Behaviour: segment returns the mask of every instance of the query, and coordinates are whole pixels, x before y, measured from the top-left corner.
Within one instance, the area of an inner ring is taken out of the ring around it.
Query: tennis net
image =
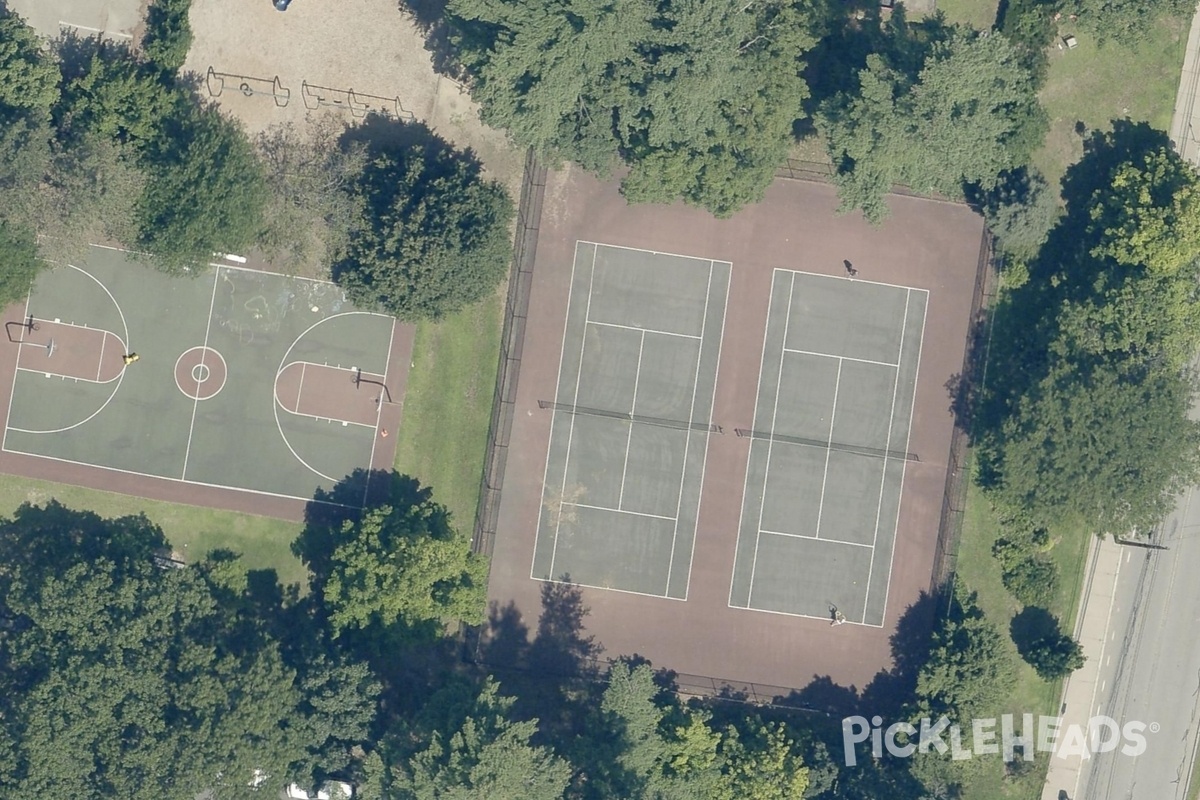
[[[594,416],[679,430],[707,432],[720,434],[724,433],[722,427],[716,424],[678,420],[595,408],[543,400],[539,400],[538,404],[540,409],[551,409],[575,415]]]
[[[771,433],[741,428],[735,428],[735,433],[738,437],[781,442],[824,449],[828,449],[868,456],[918,462],[920,458],[915,453],[895,450],[839,443],[775,433]]]

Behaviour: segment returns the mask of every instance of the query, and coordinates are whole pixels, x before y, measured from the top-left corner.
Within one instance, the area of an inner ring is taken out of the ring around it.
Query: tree
[[[347,521],[335,535],[336,543],[330,561],[329,573],[320,589],[335,632],[401,623],[412,628],[435,625],[451,619],[474,624],[483,623],[486,598],[487,559],[470,551],[470,540],[452,527],[446,509],[432,500],[430,491],[426,487],[415,502],[369,509],[356,521]]]
[[[1004,645],[1004,636],[984,615],[978,605],[974,594],[961,586],[956,588],[949,612],[934,631],[929,658],[918,673],[916,695],[922,714],[934,718],[945,715],[954,720],[966,720],[991,714],[1011,691],[1016,682],[1016,674],[1010,654]]]
[[[0,308],[4,308],[13,303],[25,300],[37,275],[43,267],[43,263],[39,260],[36,245],[29,230],[16,227],[0,219]]]
[[[1056,193],[1052,192],[1041,174],[1031,168],[1022,168],[1001,173],[997,185],[980,199],[984,215],[1000,249],[1010,256],[1021,261],[1028,261],[1037,256],[1049,233],[1060,217],[1061,211]]]
[[[61,141],[91,134],[133,145],[140,154],[159,137],[165,118],[177,112],[182,99],[178,92],[162,82],[153,70],[138,62],[126,48],[107,41],[99,46],[84,70],[67,82],[54,114]]]
[[[416,146],[379,153],[365,169],[361,181],[350,190],[363,198],[368,218],[352,235],[344,258],[333,266],[333,278],[359,307],[383,310],[406,320],[437,318],[461,309],[495,291],[505,276],[511,252],[509,228],[513,215],[513,204],[500,184],[483,179],[478,162],[437,139],[426,147]]]
[[[1191,380],[1174,370],[1156,369],[1131,381],[1109,367],[1063,363],[1053,370],[1032,395],[1025,397],[1005,424],[998,444],[1000,493],[1008,505],[1025,507],[1039,521],[1055,522],[1072,513],[1097,532],[1121,532],[1136,527],[1151,526],[1173,507],[1175,495],[1200,476],[1200,423],[1187,419],[1193,388]]]
[[[1141,267],[1151,274],[1171,274],[1195,262],[1200,255],[1200,189],[1195,168],[1165,146],[1118,165],[1111,175],[1109,187],[1096,191],[1089,209],[1093,225],[1091,236],[1096,243],[1090,254],[1097,259],[1111,259],[1122,266]]]
[[[261,228],[262,212],[267,196],[262,167],[241,126],[212,107],[202,108],[180,104],[163,122],[163,128],[142,159],[149,177],[137,209],[139,231],[138,245],[154,256],[156,265],[169,271],[179,271],[207,264],[214,252],[235,252],[253,244]]]
[[[337,142],[341,127],[327,117],[310,124],[307,134],[302,134],[291,124],[274,126],[259,134],[254,142],[262,163],[269,192],[259,243],[273,263],[292,273],[328,277],[329,265],[344,258],[351,233],[357,229],[365,215],[364,198],[352,189],[362,176],[367,159],[364,145],[352,143],[342,145]]]
[[[980,36],[955,30],[946,42],[934,42],[915,80],[877,54],[867,57],[867,68],[859,72],[859,92],[838,94],[822,106],[817,123],[826,135],[844,210],[861,208],[869,219],[878,223],[886,214],[885,194],[893,184],[904,184],[918,190],[961,196],[964,184],[978,184],[986,189],[995,184],[1001,172],[1021,165],[1039,142],[1048,122],[1037,103],[1035,80],[1010,43],[1001,35]]]
[[[0,612],[13,623],[0,630],[0,741],[13,742],[9,758],[0,761],[0,792],[6,796],[171,798],[188,799],[208,789],[215,798],[246,796],[256,775],[278,786],[321,765],[333,749],[366,732],[363,709],[373,709],[372,686],[360,666],[331,666],[319,659],[296,670],[285,662],[280,645],[220,578],[229,561],[207,562],[180,570],[157,567],[154,556],[166,544],[161,532],[143,516],[108,520],[51,503],[43,509],[26,505],[0,524]]]
[[[631,200],[664,202],[680,198],[724,216],[760,198],[791,142],[791,127],[807,94],[800,57],[815,44],[823,6],[806,0],[773,0],[743,4],[666,3],[657,5],[634,0],[523,3],[512,0],[454,0],[449,8],[460,46],[473,77],[472,92],[487,123],[506,129],[517,143],[551,157],[569,159],[604,177],[622,162],[631,169],[622,186]]]
[[[1061,12],[1078,16],[1079,25],[1102,42],[1110,40],[1126,45],[1135,45],[1144,40],[1159,20],[1166,16],[1182,18],[1191,14],[1196,7],[1188,0],[1064,0]]]
[[[168,73],[175,74],[184,64],[193,39],[188,16],[192,0],[155,0],[146,11],[146,29],[142,41],[142,52],[146,59]]]
[[[1040,677],[1046,680],[1055,680],[1061,678],[1082,667],[1086,659],[1082,652],[1080,644],[1059,630],[1031,642],[1022,654],[1023,658],[1033,667]]]
[[[58,99],[60,73],[55,62],[44,54],[39,38],[20,16],[0,5],[0,118],[5,119],[24,114],[44,115]]]
[[[529,744],[537,732],[537,721],[514,721],[511,712],[514,699],[499,695],[499,685],[489,677],[468,709],[444,731],[433,730],[425,747],[399,763],[392,771],[392,797],[402,800],[472,800],[477,797],[492,800],[554,800],[562,797],[572,774],[572,767],[548,748]]]

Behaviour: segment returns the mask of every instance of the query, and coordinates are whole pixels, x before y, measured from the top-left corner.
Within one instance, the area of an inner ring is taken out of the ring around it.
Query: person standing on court
[[[125,365],[127,366],[140,360],[140,356],[135,352],[130,352],[122,357]]]

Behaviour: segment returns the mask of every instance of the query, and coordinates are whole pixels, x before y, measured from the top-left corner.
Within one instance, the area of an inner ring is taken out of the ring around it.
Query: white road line
[[[204,340],[202,345],[206,352],[211,328],[214,305],[219,283],[220,273],[219,269],[214,271],[214,280]],[[186,481],[186,472],[194,428],[195,420],[200,400],[196,399],[193,404],[193,408],[186,447],[182,474],[180,480]],[[203,354],[200,362],[203,364]],[[200,394],[198,387],[196,395]]]
[[[820,539],[820,530],[828,473],[829,463],[832,451],[832,443],[834,427],[836,416],[836,409],[840,387],[840,378],[844,361],[839,360],[836,376],[829,428],[829,433],[826,445],[825,460],[821,492],[818,508],[818,514],[816,524],[815,538]]]
[[[747,607],[752,606],[752,598],[762,525],[762,521],[766,500],[766,496],[774,437],[768,441],[768,451],[763,480],[763,498],[756,530],[755,545],[749,584],[747,595]],[[781,386],[784,355],[781,350],[777,375],[777,381],[771,425],[772,435],[775,432]],[[782,346],[786,346],[787,336],[789,330],[795,282],[795,273],[793,273],[788,292]]]
[[[586,345],[586,329],[590,314],[590,308],[593,291],[596,268],[596,258],[598,247],[593,252],[591,271],[587,299],[585,307],[584,331],[579,348],[579,361],[575,386],[572,403],[573,408],[577,406],[584,361],[584,353]],[[572,414],[569,421],[568,437],[564,463],[563,474],[560,497],[565,497],[567,492],[567,477],[569,472],[570,458],[576,416]],[[550,575],[553,576],[556,557],[559,532],[561,525],[561,514],[555,522],[555,533],[550,565]]]
[[[696,340],[702,338],[702,336],[640,327],[616,323],[588,320],[587,324],[596,326],[635,331],[643,333],[649,333],[680,338],[684,338]]]
[[[631,421],[628,430],[617,508],[620,509],[623,504],[623,498],[633,430],[634,426]],[[631,418],[636,412],[637,395],[640,378],[640,373],[645,340],[645,331],[640,335],[638,358],[635,373],[635,383],[633,389],[633,398],[631,406]]]
[[[704,350],[704,335],[706,328],[715,262],[710,261],[700,338],[693,380],[693,389],[688,418],[689,426],[693,422],[696,398],[698,392],[699,372]],[[682,494],[687,474],[687,462],[693,430],[689,429],[686,434],[679,489],[677,494],[676,523],[672,533],[672,540],[664,593],[669,592],[678,532],[678,521],[681,514]],[[693,549],[696,538],[693,533]]]
[[[888,419],[888,430],[886,440],[884,462],[880,482],[878,503],[872,543],[872,549],[877,543],[882,507],[883,493],[886,485],[888,461],[886,453],[890,452],[892,435],[895,423],[894,417],[899,385],[899,372],[898,367],[894,376],[893,396]],[[907,320],[911,296],[911,291],[906,296],[905,307],[900,338],[900,353],[902,354],[905,340]],[[872,556],[867,578],[863,612],[863,623],[867,612],[867,600],[869,600],[874,558]]]
[[[785,347],[783,352],[838,359],[840,360],[871,364],[894,368],[898,368],[899,364],[868,359],[844,356],[805,350]]]

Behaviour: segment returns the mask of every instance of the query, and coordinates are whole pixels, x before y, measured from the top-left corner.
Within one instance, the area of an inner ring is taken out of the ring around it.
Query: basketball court
[[[391,363],[398,325],[393,318],[352,308],[335,285],[215,263],[193,278],[170,277],[135,261],[124,251],[93,246],[86,264],[63,266],[41,273],[20,319],[6,322],[12,383],[2,453],[56,462],[69,480],[72,468],[87,467],[108,473],[306,501],[358,469],[391,465],[392,443],[385,432],[399,417],[397,375],[408,365]]]

